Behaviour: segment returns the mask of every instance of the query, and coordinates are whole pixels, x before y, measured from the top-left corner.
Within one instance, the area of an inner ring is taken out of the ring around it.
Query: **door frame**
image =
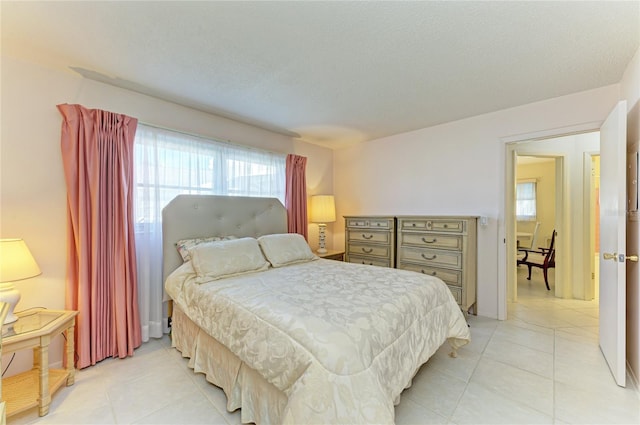
[[[503,243],[499,245],[498,256],[499,269],[498,274],[498,320],[507,320],[507,305],[509,298],[509,285],[515,285],[516,250],[517,246],[516,233],[515,207],[514,203],[515,195],[515,160],[514,148],[519,143],[537,141],[583,133],[599,131],[603,121],[594,121],[570,126],[555,128],[528,133],[501,137],[499,141],[505,145],[503,153],[505,162],[504,177],[502,184],[502,192],[504,196],[504,202],[500,208],[501,224],[499,228],[499,235],[503,235]],[[565,255],[564,250],[569,248],[561,240],[564,236],[565,224],[571,219],[565,215],[566,208],[562,208],[562,204],[557,204],[556,208],[561,207],[563,211],[562,218],[556,222],[557,229],[561,237],[558,242],[563,245],[556,252],[557,263],[561,264]],[[571,270],[567,267],[563,269],[560,265],[561,272],[556,267],[556,277],[565,282],[570,277],[562,276]]]
[[[595,277],[595,268],[596,262],[595,255],[595,240],[596,236],[595,227],[595,194],[593,190],[595,178],[592,173],[593,158],[601,156],[599,152],[584,152],[583,155],[583,205],[585,229],[585,234],[588,235],[588,244],[583,245],[584,258],[589,258],[589,262],[584,262],[584,270],[583,272],[585,276],[591,275],[591,280],[584,280],[584,285],[583,292],[585,300],[592,300],[596,298],[595,293],[596,282]]]

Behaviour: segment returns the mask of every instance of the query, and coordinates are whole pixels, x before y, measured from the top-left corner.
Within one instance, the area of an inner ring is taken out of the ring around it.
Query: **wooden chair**
[[[528,266],[528,275],[527,279],[531,280],[532,267],[542,268],[545,282],[548,291],[550,288],[548,281],[548,268],[555,268],[555,240],[556,232],[554,229],[550,244],[548,248],[541,247],[537,250],[529,249],[520,249],[519,251],[526,253],[523,258],[517,261],[518,265],[522,264]]]

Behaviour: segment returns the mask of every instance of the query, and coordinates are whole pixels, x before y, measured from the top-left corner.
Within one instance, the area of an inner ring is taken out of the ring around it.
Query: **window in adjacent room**
[[[536,180],[521,180],[517,182],[516,191],[516,216],[518,221],[535,221],[537,213],[536,208]]]

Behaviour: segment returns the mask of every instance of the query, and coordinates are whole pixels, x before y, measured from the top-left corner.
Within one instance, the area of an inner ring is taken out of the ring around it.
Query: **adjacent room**
[[[455,424],[499,423],[640,424],[640,224],[637,193],[640,138],[640,1],[390,2],[1,1],[0,6],[0,220],[1,424],[81,423],[220,424],[338,423]]]

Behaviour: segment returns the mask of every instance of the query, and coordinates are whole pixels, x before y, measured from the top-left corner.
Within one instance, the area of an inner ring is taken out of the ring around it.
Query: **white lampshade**
[[[336,221],[335,208],[335,201],[333,195],[315,195],[311,197],[311,208],[310,221],[317,223],[327,223]]]
[[[5,323],[11,323],[18,320],[13,311],[20,298],[20,293],[14,286],[12,282],[29,278],[39,275],[41,271],[23,239],[0,239],[0,300],[9,304],[9,308]]]
[[[22,239],[0,239],[0,283],[5,282],[12,282],[29,278],[39,275],[41,271],[26,244]]]

